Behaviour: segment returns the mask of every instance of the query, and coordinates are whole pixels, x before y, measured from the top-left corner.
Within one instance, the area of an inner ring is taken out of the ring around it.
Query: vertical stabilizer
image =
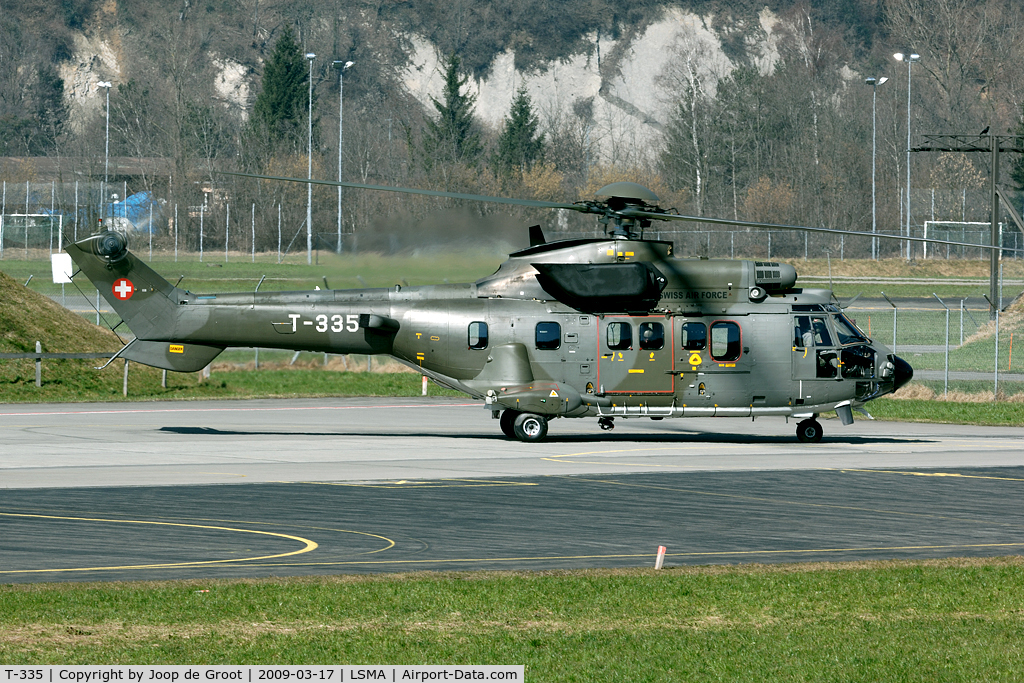
[[[180,291],[129,251],[126,237],[119,232],[105,231],[65,247],[66,251],[114,310],[125,322],[137,338],[145,340],[169,340],[174,338]]]

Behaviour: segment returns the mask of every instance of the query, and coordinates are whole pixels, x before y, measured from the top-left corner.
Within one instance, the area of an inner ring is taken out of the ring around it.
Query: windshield
[[[842,314],[837,314],[833,316],[833,320],[840,345],[868,342],[867,337],[857,328],[855,324]]]

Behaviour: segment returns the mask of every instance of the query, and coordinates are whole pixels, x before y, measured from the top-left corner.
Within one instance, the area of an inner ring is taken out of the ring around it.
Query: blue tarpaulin
[[[111,218],[120,217],[125,218],[135,226],[136,231],[143,232],[156,232],[156,225],[150,226],[150,212],[152,206],[152,214],[153,222],[157,223],[161,215],[160,205],[153,197],[151,192],[145,191],[131,195],[124,200],[105,205],[104,218]]]

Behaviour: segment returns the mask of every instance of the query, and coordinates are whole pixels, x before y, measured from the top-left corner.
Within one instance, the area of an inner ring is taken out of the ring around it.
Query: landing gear
[[[523,442],[539,442],[545,438],[548,430],[548,422],[546,418],[540,415],[528,413],[521,413],[516,416],[514,423],[514,432],[516,437]]]
[[[816,443],[821,441],[823,434],[823,428],[814,418],[801,421],[797,426],[796,432],[798,440],[805,443]]]
[[[609,417],[600,417],[598,423],[601,429],[607,431],[614,429],[614,423],[613,418]]]
[[[502,433],[506,436],[511,439],[517,438],[515,431],[515,419],[521,414],[517,411],[509,409],[505,409],[501,414],[499,421],[499,423]]]

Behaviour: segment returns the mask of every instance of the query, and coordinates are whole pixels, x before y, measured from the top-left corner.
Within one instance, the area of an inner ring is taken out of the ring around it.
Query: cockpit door
[[[793,324],[793,378],[797,380],[841,380],[839,355],[834,339],[834,335],[828,323],[829,316],[822,314],[794,315]]]

